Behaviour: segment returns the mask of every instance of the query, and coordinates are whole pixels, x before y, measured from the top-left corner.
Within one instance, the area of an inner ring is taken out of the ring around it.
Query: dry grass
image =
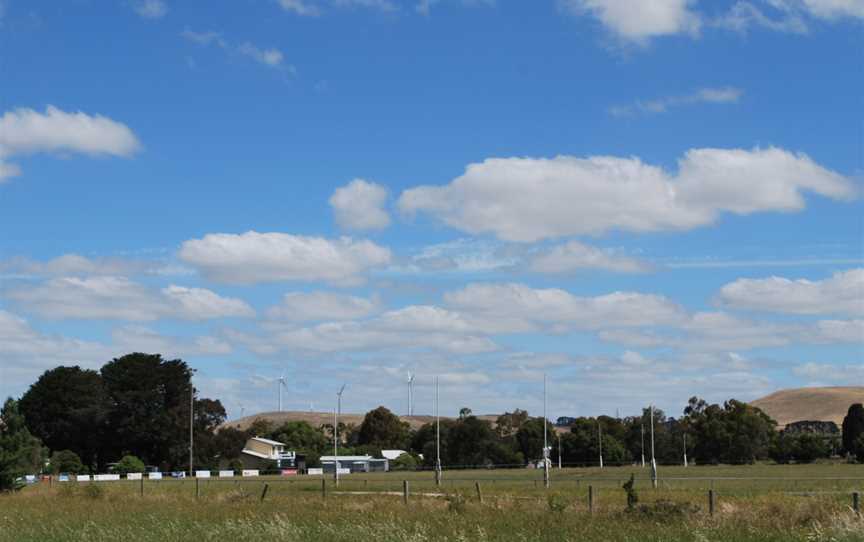
[[[471,540],[536,541],[793,541],[864,542],[864,520],[851,511],[849,493],[821,493],[815,496],[789,495],[767,486],[736,487],[720,492],[716,515],[708,515],[705,491],[698,483],[652,491],[644,479],[637,482],[641,507],[627,511],[625,494],[616,481],[630,474],[623,469],[605,469],[603,474],[595,470],[562,472],[550,491],[533,487],[532,471],[492,483],[490,476],[507,472],[474,471],[461,473],[464,479],[482,479],[485,502],[479,503],[472,486],[452,479],[442,488],[446,498],[410,497],[407,507],[399,496],[337,494],[331,486],[325,499],[320,492],[320,480],[308,479],[290,484],[268,479],[247,483],[203,483],[203,496],[197,500],[192,482],[155,482],[147,485],[145,497],[137,496],[137,484],[115,483],[31,487],[17,495],[0,496],[0,541],[230,540],[236,542],[267,539],[294,541],[466,541]],[[560,476],[592,478],[597,498],[593,515],[587,509],[587,485],[561,482]],[[775,474],[806,476],[838,474],[829,464],[799,472],[791,465]],[[393,490],[405,475],[380,475],[372,485]],[[765,475],[766,468],[758,466],[731,471],[737,474]],[[864,476],[860,467],[841,468],[843,474]],[[263,482],[272,485],[265,502],[259,501]],[[716,476],[731,473],[727,467],[714,468]],[[687,469],[699,478],[710,470]],[[339,489],[346,492],[353,483],[349,477]],[[422,479],[414,478],[410,485],[417,491]],[[833,481],[823,481],[825,491],[833,487]]]
[[[833,421],[840,426],[844,417],[847,413],[850,405],[864,402],[864,387],[814,387],[782,390],[752,402],[750,404],[759,408],[765,412],[778,423],[779,427],[783,427],[792,422],[805,420],[816,421]]]

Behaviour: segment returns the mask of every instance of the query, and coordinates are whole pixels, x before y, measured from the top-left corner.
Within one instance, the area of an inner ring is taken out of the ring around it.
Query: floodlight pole
[[[560,433],[556,430],[556,434],[558,442],[558,469],[560,470],[562,467],[562,457],[561,452],[562,454],[561,445],[561,437]]]
[[[190,478],[194,476],[193,465],[193,451],[194,419],[194,386],[192,386],[190,381],[190,408],[189,431],[189,468]]]
[[[686,433],[684,433],[683,436],[683,444],[684,448],[683,451],[684,467],[686,468],[688,467],[687,448],[687,444]]]
[[[544,476],[544,487],[548,489],[550,485],[549,470],[548,445],[547,440],[547,378],[544,372],[543,379],[543,421],[544,439],[543,454]]]
[[[435,473],[436,485],[440,486],[442,479],[442,472],[440,454],[440,428],[439,405],[439,384],[438,377],[436,374],[435,381],[435,406],[436,428],[436,458]]]
[[[650,423],[651,459],[651,471],[652,487],[656,489],[658,482],[658,478],[656,460],[655,454],[654,435],[654,409],[653,404],[650,407]]]
[[[346,385],[344,384],[337,393],[337,407],[334,413],[334,483],[337,487],[339,484],[339,472],[338,449],[338,418],[341,413],[341,399]]]
[[[599,415],[597,421],[598,433],[598,437],[599,459],[599,466],[601,470],[604,466],[603,460],[602,445],[602,433],[601,424]]]

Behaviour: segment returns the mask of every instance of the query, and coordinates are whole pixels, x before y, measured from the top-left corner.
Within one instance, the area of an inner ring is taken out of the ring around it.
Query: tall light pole
[[[547,436],[547,380],[545,372],[543,378],[543,423],[544,439],[543,454],[544,476],[544,487],[549,488],[550,483],[549,474],[549,464]]]
[[[338,449],[338,418],[341,413],[341,403],[342,395],[346,386],[344,383],[337,393],[337,407],[334,413],[334,483],[337,487],[339,483],[339,472]]]
[[[597,419],[598,435],[599,461],[599,466],[601,470],[604,466],[603,460],[602,445],[602,432],[600,419],[599,415]]]
[[[683,450],[684,468],[688,467],[687,448],[687,444],[686,433],[684,433],[683,436]]]
[[[407,415],[412,417],[413,413],[413,388],[414,380],[416,376],[409,371],[408,374],[407,384],[408,386],[408,396]]]
[[[562,454],[561,445],[561,437],[560,433],[556,430],[556,434],[558,442],[558,465],[559,471],[562,467],[562,457],[561,452]]]
[[[436,428],[436,464],[435,468],[436,484],[440,486],[442,479],[442,470],[440,454],[440,428],[439,405],[439,382],[437,374],[435,380],[435,406]]]
[[[194,425],[194,386],[190,383],[190,407],[189,430],[189,468],[190,478],[194,476],[193,465],[193,447]]]
[[[657,477],[657,469],[655,453],[654,438],[654,409],[653,404],[650,407],[650,422],[651,458],[651,471],[652,487],[656,489],[658,480]]]

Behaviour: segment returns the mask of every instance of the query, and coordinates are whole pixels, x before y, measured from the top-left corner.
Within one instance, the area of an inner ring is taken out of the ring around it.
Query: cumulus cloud
[[[253,309],[242,300],[220,296],[210,290],[172,285],[157,291],[122,277],[99,276],[87,278],[67,277],[55,278],[33,286],[21,285],[5,291],[4,296],[26,310],[50,319],[111,319],[135,321],[150,321],[165,318],[173,318],[187,320],[201,320],[230,317],[251,317],[255,314]]]
[[[0,274],[23,277],[58,276],[94,276],[98,275],[121,276],[140,274],[167,275],[178,275],[191,274],[190,270],[158,260],[147,260],[112,257],[100,257],[90,258],[78,254],[70,253],[45,261],[34,260],[26,257],[15,257],[0,261]]]
[[[0,184],[5,179],[20,174],[20,167],[6,161],[9,157],[39,153],[101,155],[130,157],[140,150],[141,144],[133,132],[126,125],[100,115],[92,116],[82,112],[69,113],[49,105],[44,113],[27,108],[21,108],[5,112],[0,119]]]
[[[444,294],[446,303],[466,313],[498,319],[505,315],[509,318],[517,318],[549,324],[562,324],[567,327],[577,327],[583,329],[680,324],[687,318],[683,308],[663,296],[630,292],[616,292],[595,297],[579,297],[560,289],[535,289],[523,284],[473,283],[462,289]],[[547,325],[547,330],[555,331]]]
[[[340,285],[355,284],[362,281],[364,275],[368,270],[388,264],[391,258],[390,250],[367,240],[356,240],[346,237],[331,240],[319,237],[298,236],[284,233],[261,233],[251,231],[241,234],[216,233],[184,242],[179,252],[179,258],[213,280],[236,284],[249,284],[265,282],[298,281],[316,282],[323,281]]]
[[[642,44],[655,37],[679,34],[698,35],[701,24],[700,15],[691,8],[696,3],[692,0],[560,0],[562,7],[567,11],[575,15],[592,15],[609,31],[621,40]]]
[[[387,191],[385,187],[362,179],[354,179],[348,184],[335,190],[329,201],[339,226],[345,229],[358,230],[377,230],[385,228],[390,224],[390,216],[384,208],[387,198]]]
[[[504,240],[526,242],[571,235],[599,234],[614,230],[641,232],[687,230],[713,223],[723,211],[738,214],[773,211],[797,211],[805,207],[804,193],[809,192],[840,200],[850,200],[858,194],[850,179],[817,164],[807,156],[775,148],[747,150],[746,149],[690,149],[680,161],[674,175],[638,159],[603,156],[584,158],[561,156],[550,159],[518,158],[492,159],[468,166],[464,174],[445,186],[421,186],[404,191],[397,202],[400,210],[408,215],[424,211],[454,228],[474,234],[492,233]]]
[[[572,241],[540,252],[533,257],[529,264],[529,269],[534,272],[545,273],[569,273],[587,269],[604,270],[623,273],[639,273],[651,270],[651,266],[646,262],[630,257],[622,255],[610,250],[589,246],[577,241]]]
[[[739,279],[722,287],[718,296],[718,303],[733,308],[792,314],[819,314],[864,315],[864,267],[836,273],[828,279],[813,281],[803,279],[793,280],[774,276],[762,279]]]
[[[677,96],[670,96],[644,101],[640,100],[631,105],[620,105],[614,106],[609,109],[610,114],[617,117],[625,117],[637,114],[655,114],[668,112],[671,108],[700,104],[728,104],[737,103],[743,94],[743,90],[733,87],[719,87],[715,88],[703,88],[689,94]]]
[[[864,382],[864,364],[851,364],[817,363],[811,362],[796,366],[792,370],[793,374],[797,376],[821,382],[825,382],[842,385],[859,385]]]
[[[280,304],[269,309],[267,314],[270,318],[293,321],[353,320],[365,317],[377,311],[380,305],[379,300],[322,291],[305,293],[301,292],[286,293]]]
[[[137,14],[143,18],[150,19],[157,19],[163,17],[168,11],[167,7],[162,0],[140,0],[133,5],[134,9]]]

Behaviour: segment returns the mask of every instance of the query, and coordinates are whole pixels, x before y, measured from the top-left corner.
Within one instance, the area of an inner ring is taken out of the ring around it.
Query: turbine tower
[[[407,381],[408,389],[408,402],[407,415],[412,417],[413,413],[413,393],[414,381],[417,375],[410,372],[412,371],[408,371],[408,377]]]
[[[277,382],[278,392],[278,411],[281,412],[283,411],[283,388],[287,389],[287,386],[285,378],[285,371],[283,368],[283,371]]]

